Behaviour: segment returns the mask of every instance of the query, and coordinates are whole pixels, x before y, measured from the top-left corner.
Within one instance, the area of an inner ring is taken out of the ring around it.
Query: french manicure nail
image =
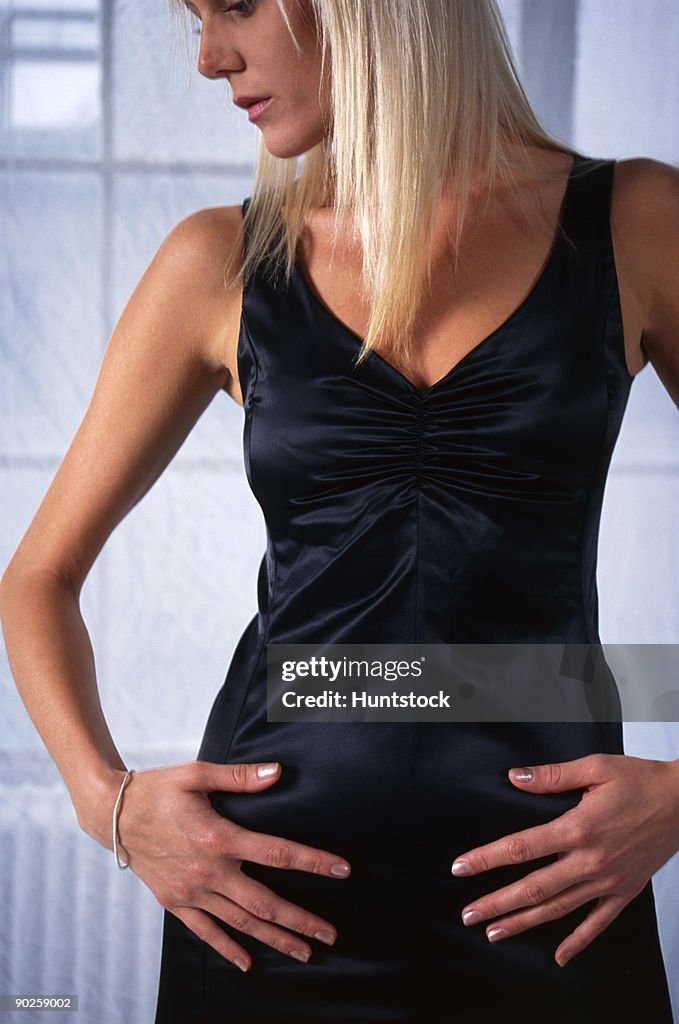
[[[319,930],[314,933],[314,937],[319,940],[327,944],[332,945],[335,941],[335,936],[328,931],[324,930]]]
[[[470,870],[469,863],[465,860],[461,859],[454,862],[451,869],[453,875],[460,876],[469,874]]]
[[[507,935],[506,930],[500,927],[492,928],[487,932],[487,939],[491,942],[501,939]]]
[[[249,966],[246,961],[241,958],[235,958],[234,963],[244,972],[248,970]]]
[[[295,949],[290,951],[289,950],[289,955],[300,961],[306,962],[309,960],[310,954],[307,950],[303,949]]]
[[[465,926],[473,924],[480,920],[482,916],[478,911],[474,910],[470,910],[462,915],[462,919]]]
[[[350,872],[350,867],[346,864],[340,863],[336,863],[332,865],[330,870],[333,875],[340,877],[344,877],[348,876]]]

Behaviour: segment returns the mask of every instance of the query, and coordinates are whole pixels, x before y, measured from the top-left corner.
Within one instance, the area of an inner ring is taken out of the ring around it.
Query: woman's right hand
[[[284,953],[306,961],[313,949],[297,935],[313,937],[332,945],[337,933],[331,923],[283,898],[239,869],[244,860],[279,868],[300,870],[341,879],[350,873],[349,863],[333,854],[283,838],[248,830],[215,811],[207,794],[212,791],[253,792],[263,790],[280,778],[281,764],[268,765],[195,761],[173,766],[135,771],[124,789],[119,814],[119,847],[123,847],[121,856],[152,891],[160,904],[224,957],[246,971],[252,964],[249,953],[212,919],[210,915]],[[120,786],[125,772],[115,772]],[[269,773],[258,777],[258,769]]]

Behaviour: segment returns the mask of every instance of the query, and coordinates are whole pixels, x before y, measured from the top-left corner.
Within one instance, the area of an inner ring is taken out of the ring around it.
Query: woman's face
[[[293,31],[302,51],[298,55],[276,0],[245,0],[241,2],[209,0],[185,0],[186,6],[200,22],[200,45],[196,68],[207,78],[226,78],[231,88],[234,103],[245,108],[242,117],[248,116],[262,132],[263,140],[269,152],[281,158],[298,156],[319,143],[327,133],[329,105],[329,90],[326,83],[320,96],[321,50],[308,1],[300,5],[292,0],[283,0]],[[252,99],[267,101],[252,105]]]

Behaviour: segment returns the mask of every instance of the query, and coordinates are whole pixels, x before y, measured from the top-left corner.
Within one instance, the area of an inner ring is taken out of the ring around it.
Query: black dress
[[[281,761],[280,780],[259,794],[211,793],[214,808],[248,828],[297,840],[348,858],[351,878],[341,880],[244,862],[243,870],[289,900],[332,921],[339,933],[333,948],[311,939],[312,959],[303,964],[223,924],[252,955],[253,965],[245,975],[166,911],[156,1024],[354,1024],[412,1022],[427,1024],[596,1024],[605,1021],[672,1024],[651,882],[588,948],[561,969],[552,958],[557,946],[595,904],[594,900],[567,916],[491,945],[484,927],[463,927],[459,912],[472,899],[509,883],[553,858],[457,879],[449,871],[454,856],[512,832],[551,820],[579,802],[581,792],[535,795],[517,790],[506,778],[509,767],[569,760],[597,751],[622,754],[622,729],[618,723],[275,723],[265,717],[267,643],[598,643],[597,536],[605,479],[633,378],[627,373],[609,217],[613,162],[578,156],[570,173],[551,254],[529,294],[509,317],[430,388],[419,389],[377,353],[358,369],[352,365],[361,341],[320,302],[296,265],[289,288],[275,287],[259,272],[245,286],[237,361],[244,400],[244,457],[248,481],[264,513],[268,542],[258,575],[258,611],[245,630],[210,714],[197,758],[221,763]]]

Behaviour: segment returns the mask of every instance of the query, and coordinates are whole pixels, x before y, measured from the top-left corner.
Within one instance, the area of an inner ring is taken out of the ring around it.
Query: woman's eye
[[[240,2],[233,3],[223,9],[223,13],[229,13],[233,12],[247,16],[253,12],[257,4],[257,0],[240,0]],[[199,18],[191,12],[192,26],[192,35],[200,36],[202,24]]]
[[[240,0],[242,1],[230,5],[226,10],[227,12],[234,12],[244,14],[252,13],[258,0]]]

